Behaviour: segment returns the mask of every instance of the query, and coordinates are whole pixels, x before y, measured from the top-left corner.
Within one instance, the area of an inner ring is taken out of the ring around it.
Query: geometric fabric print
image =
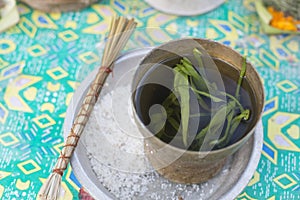
[[[58,29],[57,25],[44,13],[36,10],[34,11],[33,11],[32,15],[32,19],[39,28]]]
[[[6,132],[8,133],[1,134],[0,137],[0,144],[4,145],[5,146],[9,146],[15,144],[19,142],[18,138],[12,133],[10,132]]]
[[[64,78],[68,76],[68,74],[65,70],[58,66],[58,67],[51,69],[47,70],[47,72],[46,72],[52,79],[57,80]]]
[[[287,93],[295,90],[298,89],[297,85],[296,85],[290,81],[289,80],[285,80],[283,81],[282,81],[276,84],[276,86],[282,90],[283,91]]]
[[[24,61],[20,61],[20,62],[13,64],[7,67],[1,71],[0,77],[0,81],[10,78],[16,75],[21,73],[25,64],[25,62]]]
[[[31,159],[26,161],[25,161],[18,164],[17,165],[21,170],[23,173],[27,175],[38,171],[41,169],[39,165],[34,161]]]
[[[274,182],[278,184],[278,185],[284,189],[286,189],[298,183],[292,178],[288,175],[287,174],[283,174],[279,176],[275,178],[274,177]]]
[[[6,39],[0,39],[0,55],[3,54],[7,54],[12,52],[16,49],[16,45],[13,41]]]
[[[81,60],[87,64],[91,64],[99,60],[99,57],[95,54],[92,52],[91,51],[83,53],[78,56]]]
[[[8,115],[9,111],[0,103],[0,121],[3,125],[4,124]]]
[[[65,30],[67,31],[60,32],[58,35],[60,38],[66,42],[68,42],[76,40],[80,37],[79,36],[71,30]]]
[[[37,29],[35,25],[30,22],[32,21],[29,21],[26,17],[22,17],[20,20],[18,25],[21,30],[30,37],[32,38],[36,35]]]
[[[23,74],[18,76],[7,85],[6,90],[4,94],[4,100],[9,109],[18,111],[27,112],[33,112],[32,110],[26,102],[20,95],[19,92],[28,87],[40,81],[41,77],[36,76],[24,75]]]
[[[263,115],[266,115],[275,111],[278,109],[278,96],[275,97],[266,101],[265,104],[264,108]]]
[[[277,165],[277,162],[278,154],[277,150],[272,147],[272,146],[265,142],[263,143],[262,154],[265,156],[272,162],[276,165]]]
[[[34,57],[37,57],[43,55],[47,53],[47,50],[42,47],[41,45],[37,44],[35,45],[34,45],[28,48],[27,50],[30,55]]]
[[[44,114],[40,116],[33,119],[31,120],[35,123],[41,128],[45,128],[55,124],[57,123],[49,116],[50,115]]]

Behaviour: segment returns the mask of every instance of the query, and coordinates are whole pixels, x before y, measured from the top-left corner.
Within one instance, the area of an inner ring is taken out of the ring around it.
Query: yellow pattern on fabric
[[[0,103],[0,110],[2,111],[2,115],[4,115],[0,117],[0,121],[3,125],[5,123],[9,112],[6,108],[5,106],[4,108],[4,105]]]
[[[269,52],[264,49],[261,49],[259,52],[259,57],[263,63],[275,71],[279,71],[280,63],[278,59],[273,55]]]
[[[42,114],[42,115],[32,119],[32,121],[36,123],[40,128],[45,128],[53,125],[57,123],[47,114]]]
[[[219,35],[216,30],[212,28],[208,28],[206,31],[206,38],[209,39],[215,39],[219,37]]]
[[[68,28],[72,29],[76,29],[77,27],[77,23],[75,21],[69,20],[67,21],[66,22],[64,26],[66,29],[70,29]]]
[[[66,42],[69,42],[77,40],[79,37],[76,33],[71,30],[65,30],[67,31],[60,32],[58,35],[60,38]]]
[[[78,87],[80,83],[75,81],[68,81],[68,86],[69,84],[74,91],[77,87]]]
[[[264,146],[265,145],[274,152],[274,156],[273,157],[275,158],[273,158],[264,151],[262,151],[262,154],[273,163],[276,165],[277,165],[278,155],[278,151],[269,144],[266,142],[264,142]]]
[[[64,69],[59,66],[56,67],[48,70],[46,72],[51,78],[55,80],[59,80],[68,76],[68,74]]]
[[[166,28],[170,34],[177,34],[178,29],[178,25],[175,23],[170,23],[170,24],[166,26]]]
[[[43,112],[46,111],[50,111],[48,112],[53,113],[55,109],[55,106],[51,103],[43,103],[40,110]]]
[[[0,39],[0,55],[3,54],[8,54],[12,52],[16,49],[16,45],[12,40],[6,39]]]
[[[25,98],[29,101],[33,101],[36,97],[37,93],[37,88],[35,87],[29,87],[29,88],[25,90],[23,94]]]
[[[169,30],[165,30],[157,28],[154,28],[152,29],[147,30],[147,32],[152,40],[156,42],[161,43],[164,41],[168,41],[172,39],[172,37],[165,32]]]
[[[69,92],[71,93],[68,93],[66,97],[66,102],[65,100],[67,107],[69,105],[72,99],[74,93],[73,92]]]
[[[239,199],[244,200],[258,200],[256,199],[251,197],[245,192],[241,194],[238,196]]]
[[[291,92],[298,89],[297,85],[296,85],[290,81],[289,80],[286,80],[282,81],[276,84],[276,86],[282,90],[282,91],[287,92],[285,93]]]
[[[271,52],[273,52],[276,57],[280,59],[285,59],[286,57],[286,56],[291,54],[288,49],[284,47],[283,42],[287,41],[285,40],[278,40],[278,38],[274,36],[270,36],[270,46]]]
[[[15,79],[8,85],[7,86],[6,91],[4,95],[4,100],[6,103],[9,109],[18,111],[27,112],[32,112],[32,110],[28,105],[21,97],[19,93],[19,92],[28,87],[40,81],[43,78],[36,76],[24,75],[22,74]]]
[[[18,25],[21,30],[31,38],[32,38],[36,35],[37,29],[35,25],[25,17],[22,17],[19,22]]]
[[[167,24],[168,23],[177,18],[175,17],[177,16],[162,14],[164,13],[158,13],[154,15],[149,18],[147,22],[147,27],[160,27]]]
[[[255,172],[252,179],[249,181],[248,186],[252,186],[253,185],[260,181],[260,175],[256,170]]]
[[[66,179],[67,181],[75,190],[79,191],[80,188],[75,184],[74,183],[71,179],[70,177],[71,175],[72,170],[71,167],[68,167],[66,175]]]
[[[41,170],[41,168],[34,160],[30,159],[30,160],[25,161],[18,164],[17,165],[20,170],[25,174],[27,175],[30,174],[34,173],[40,170]],[[29,169],[26,168],[30,167],[29,168]]]
[[[13,133],[9,132],[5,133],[0,135],[0,144],[4,145],[5,146],[9,146],[15,144],[19,142],[19,140]]]
[[[104,34],[106,33],[108,28],[109,28],[109,23],[106,19],[106,21],[102,21],[98,23],[88,27],[82,30],[83,33],[96,34]]]
[[[47,53],[47,50],[40,45],[39,44],[35,44],[37,45],[34,45],[28,48],[27,50],[30,55],[34,57],[36,57],[44,55]]]
[[[11,175],[13,173],[9,172],[3,171],[0,170],[0,180],[1,180]]]
[[[83,53],[78,56],[79,58],[80,59],[87,64],[91,64],[99,60],[99,57],[94,53],[90,51]]]
[[[0,199],[3,195],[4,191],[4,187],[0,184]]]
[[[245,32],[249,32],[249,25],[244,18],[235,13],[231,11],[229,11],[228,14],[228,18],[229,22],[239,29],[245,31]]]
[[[290,124],[294,121],[298,119],[300,116],[299,114],[295,114],[282,112],[276,112],[268,121],[268,132],[267,134],[269,138],[270,139],[277,149],[293,151],[300,152],[300,148],[292,141],[286,136],[282,133],[282,128],[285,127]]]
[[[16,186],[17,189],[22,190],[27,190],[28,189],[30,185],[30,181],[28,180],[24,182],[20,179],[17,179]]]
[[[59,12],[53,12],[49,14],[51,18],[55,20],[59,20],[61,17],[61,13]]]
[[[287,45],[287,48],[294,52],[299,52],[299,44],[293,40],[291,41],[289,41]]]
[[[29,7],[22,3],[19,3],[18,6],[18,10],[20,14],[24,15],[30,12],[31,12],[31,8],[30,10]]]
[[[116,11],[109,6],[105,5],[101,5],[95,4],[93,6],[92,4],[92,9],[96,11],[99,15],[105,19],[108,19],[109,21],[112,19],[110,18],[116,15]]]
[[[292,178],[290,176],[286,174],[281,174],[281,175],[273,179],[275,183],[276,183],[281,187],[284,189],[286,189],[293,186],[294,185],[298,183]],[[288,184],[282,183],[283,178],[284,179],[286,179],[290,182]]]
[[[220,38],[220,42],[226,41],[230,41],[230,46],[235,46],[235,43],[238,38],[238,34],[236,29],[234,28],[232,24],[231,25],[228,21],[222,20],[211,20],[213,19],[209,20],[211,24],[213,24],[215,28],[217,28],[220,32],[224,34],[224,36],[221,40]]]
[[[36,10],[34,11],[33,11],[32,15],[32,19],[36,25],[40,28],[56,29],[59,27],[47,16],[48,15],[40,11]]]
[[[4,59],[0,58],[0,69],[1,69],[9,65],[9,62],[6,62]]]
[[[93,24],[99,21],[100,19],[96,13],[89,13],[87,17],[86,23],[87,22],[89,24]]]
[[[61,84],[59,83],[55,83],[57,84],[49,82],[47,84],[47,90],[52,91],[50,92],[55,92],[60,90]]]
[[[59,154],[62,149],[64,145],[64,142],[63,142],[61,143],[60,143],[56,145],[53,147],[57,152],[57,154],[58,152]]]
[[[287,132],[291,138],[295,139],[296,140],[300,138],[300,127],[297,125],[293,124],[287,131]]]
[[[263,113],[263,115],[267,115],[277,110],[278,108],[278,100],[279,100],[278,96],[275,97],[270,99],[265,102],[265,105],[269,105],[267,104],[273,101],[274,101],[274,107],[270,109],[269,109]]]
[[[25,63],[25,61],[20,61],[20,62],[13,64],[2,70],[0,76],[0,81],[10,78],[17,75],[18,74],[22,73]],[[11,71],[15,71],[13,72],[11,74]]]

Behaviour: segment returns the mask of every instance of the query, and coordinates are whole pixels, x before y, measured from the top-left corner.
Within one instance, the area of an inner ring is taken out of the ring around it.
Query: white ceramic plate
[[[216,8],[225,2],[225,0],[145,0],[148,4],[156,9],[166,13],[171,14],[185,16],[190,16],[202,14],[210,11]]]

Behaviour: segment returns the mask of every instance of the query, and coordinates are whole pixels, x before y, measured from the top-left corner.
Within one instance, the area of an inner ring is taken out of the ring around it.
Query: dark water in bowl
[[[162,86],[163,85],[171,86],[173,82],[174,76],[172,70],[166,70],[164,66],[170,66],[172,67],[179,62],[181,58],[174,58],[163,62],[152,67],[152,69],[147,72],[141,80],[135,93],[134,94],[134,98],[135,108],[140,119],[153,134],[155,131],[154,127],[148,126],[151,121],[149,114],[149,109],[156,104],[162,104],[172,91],[173,88]],[[250,109],[250,118],[246,121],[243,119],[236,130],[227,146],[236,142],[242,138],[255,124],[255,117],[258,113],[255,109],[255,97],[246,77],[245,76],[240,91],[240,102],[245,109]],[[239,76],[239,71],[234,68],[229,64],[219,59],[213,59],[218,69],[207,69],[206,71],[208,82],[214,82],[219,86],[224,83],[225,91],[234,96],[237,85],[237,81]],[[211,121],[211,116],[202,116],[195,119],[190,117],[189,128],[189,144],[194,144],[193,140],[197,133],[198,133]],[[183,144],[182,139],[177,139],[182,137],[181,133],[176,131],[169,123],[165,123],[165,131],[169,137],[163,137],[160,139],[167,143],[170,143],[175,146],[181,148],[186,149]],[[197,102],[190,100],[190,113],[192,115],[198,112],[202,112]],[[213,106],[208,98],[204,98],[205,102],[210,106]],[[221,137],[224,133],[226,128],[226,122],[225,120],[221,135]],[[221,80],[215,75],[221,73]],[[191,145],[190,150],[197,150],[192,148],[193,145]],[[160,80],[158,85],[156,80]],[[190,95],[192,95],[192,91],[190,91]],[[218,149],[218,147],[214,147],[214,149]]]

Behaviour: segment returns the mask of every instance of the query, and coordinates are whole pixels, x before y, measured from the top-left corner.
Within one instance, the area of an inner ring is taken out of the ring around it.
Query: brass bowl
[[[232,144],[221,149],[208,151],[192,151],[179,148],[164,142],[153,135],[138,116],[134,99],[132,99],[133,103],[133,109],[134,117],[140,131],[145,138],[144,147],[145,145],[145,152],[151,164],[158,173],[173,182],[190,184],[204,182],[211,178],[219,172],[224,165],[227,158],[241,148],[253,133],[261,117],[264,105],[264,89],[259,75],[253,66],[248,62],[246,76],[249,84],[245,90],[251,90],[254,96],[252,100],[255,109],[253,114],[254,118],[247,132],[239,140]],[[178,55],[190,55],[192,49],[200,45],[211,57],[219,59],[230,64],[233,69],[228,71],[240,71],[243,63],[243,58],[239,53],[224,45],[210,40],[194,38],[171,41],[153,49],[141,62],[134,76],[132,84],[132,91],[136,91],[140,82],[146,73],[154,67],[156,63],[161,63],[166,60],[174,58],[174,51]],[[163,72],[158,75],[157,79],[166,79],[168,82],[168,78],[164,78]],[[141,102],[141,106],[148,106]]]

